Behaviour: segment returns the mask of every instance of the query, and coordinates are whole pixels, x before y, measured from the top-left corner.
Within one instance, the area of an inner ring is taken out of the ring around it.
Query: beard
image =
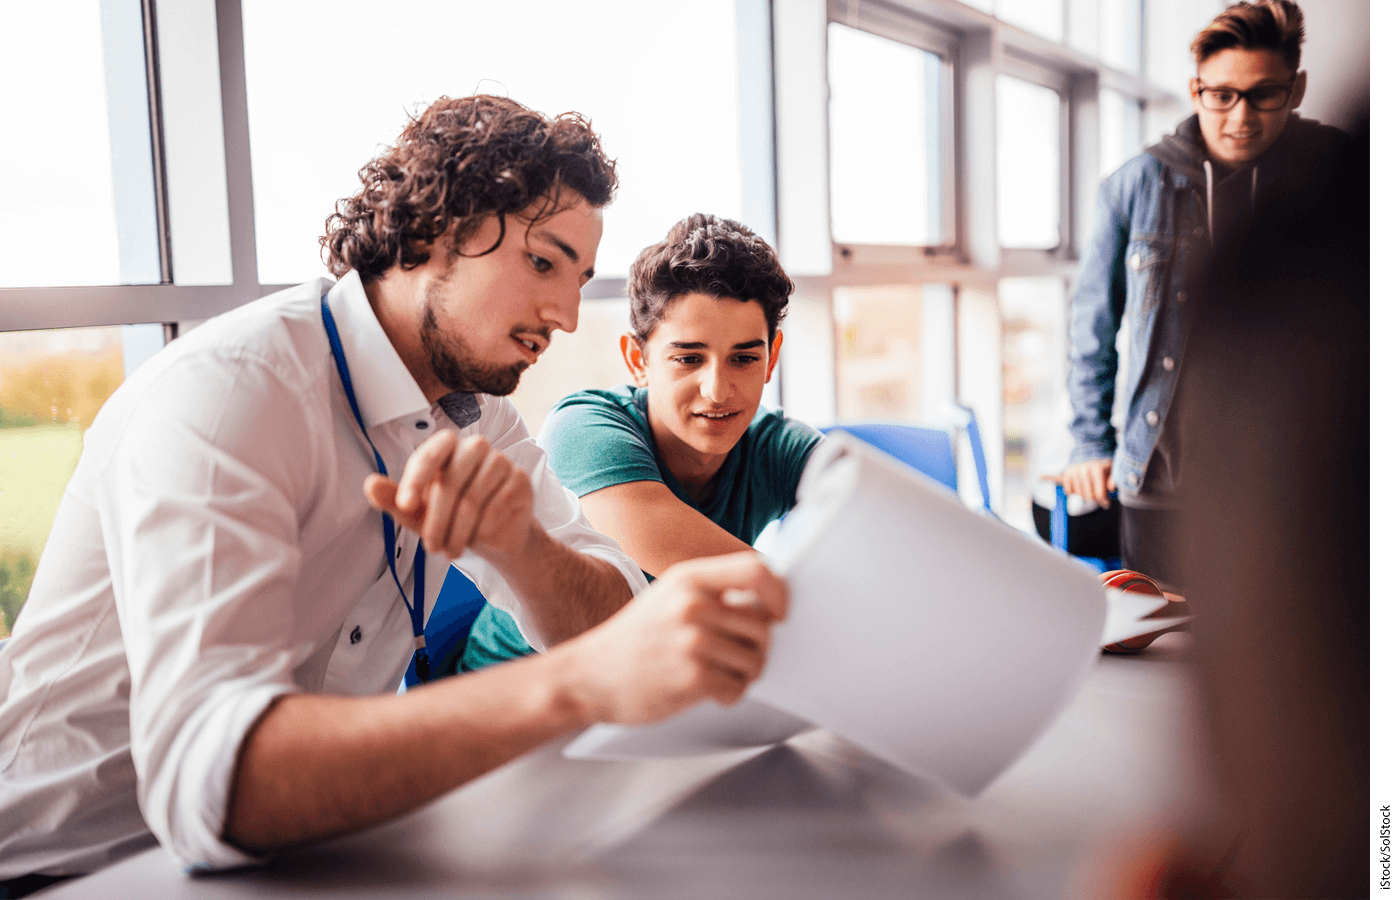
[[[429,286],[420,328],[421,339],[436,379],[451,391],[467,393],[484,393],[496,396],[507,396],[515,390],[522,374],[529,364],[523,360],[510,365],[490,366],[479,361],[454,338],[441,329],[437,319],[436,309],[440,304],[439,285],[435,282]]]

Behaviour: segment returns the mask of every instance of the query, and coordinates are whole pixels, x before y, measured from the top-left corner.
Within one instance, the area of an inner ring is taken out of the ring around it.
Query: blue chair
[[[956,439],[956,429],[942,429],[934,427],[882,422],[841,423],[822,430],[826,433],[842,431],[858,438],[920,471],[954,491],[958,490]],[[988,513],[992,512],[986,462],[975,415],[970,408],[958,407],[968,416],[963,428],[970,443],[984,508]]]
[[[1069,518],[1067,506],[1067,495],[1062,484],[1057,483],[1055,505],[1050,518],[1050,545],[1063,552],[1069,553]],[[1077,556],[1070,554],[1075,559],[1094,569],[1100,574],[1121,568],[1121,559],[1116,557]]]
[[[426,641],[431,680],[452,674],[452,668],[464,648],[472,627],[485,604],[485,599],[475,584],[454,566],[450,568],[425,628],[424,636]],[[405,685],[410,688],[421,683],[411,662],[404,676]]]

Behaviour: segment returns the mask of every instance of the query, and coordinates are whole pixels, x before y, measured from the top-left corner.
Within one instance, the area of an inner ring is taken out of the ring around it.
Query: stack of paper
[[[814,452],[799,489],[799,503],[778,532],[770,563],[790,582],[790,617],[775,629],[767,667],[742,704],[727,710],[709,703],[658,725],[641,728],[596,725],[565,751],[573,756],[675,755],[778,742],[815,723],[907,769],[967,795],[977,794],[1022,754],[1074,696],[1107,640],[1159,629],[1175,620],[1137,621],[1161,604],[1160,598],[1132,598],[1110,617],[1104,589],[1093,571],[988,515],[970,510],[949,490],[857,440],[837,432]]]

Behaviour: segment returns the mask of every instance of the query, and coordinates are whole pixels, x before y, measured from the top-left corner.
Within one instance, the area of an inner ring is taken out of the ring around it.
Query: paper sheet
[[[765,673],[750,689],[747,701],[761,706],[727,710],[711,706],[645,729],[596,725],[567,748],[572,755],[639,755],[699,752],[705,746],[753,739],[756,746],[784,732],[767,718],[772,711],[819,725],[896,764],[969,796],[980,792],[1024,752],[1073,697],[1097,659],[1106,629],[1108,601],[1094,572],[996,519],[968,509],[946,488],[855,439],[838,433],[828,436],[808,463],[799,492],[799,502],[772,542],[771,563],[788,578],[791,594],[790,618],[776,628]],[[1133,602],[1122,607],[1130,621],[1141,616]]]
[[[779,743],[813,727],[811,723],[750,697],[746,697],[733,706],[723,707],[711,702],[706,702],[658,724],[642,728],[614,725],[599,725],[587,730],[564,749],[564,756],[571,758],[611,759],[679,757],[744,748],[761,747]]]
[[[1106,645],[1179,625],[1191,620],[1192,616],[1146,618],[1171,602],[1158,596],[1114,589],[1107,589],[1108,608],[1101,643]]]

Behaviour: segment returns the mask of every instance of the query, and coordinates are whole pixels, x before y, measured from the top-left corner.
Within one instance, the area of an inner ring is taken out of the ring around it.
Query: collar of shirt
[[[327,300],[336,322],[360,411],[367,429],[398,419],[412,416],[429,417],[431,405],[397,353],[371,307],[358,272],[351,270],[329,289]]]

